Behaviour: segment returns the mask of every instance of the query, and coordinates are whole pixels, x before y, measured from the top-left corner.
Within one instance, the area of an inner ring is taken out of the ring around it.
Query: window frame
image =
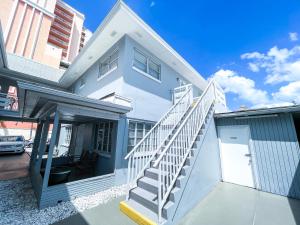
[[[79,88],[83,88],[86,84],[86,82],[85,78],[81,78],[80,81],[80,83]]]
[[[133,58],[132,67],[133,69],[149,78],[154,80],[160,83],[161,83],[161,75],[162,73],[161,64],[157,62],[158,61],[153,58],[155,57],[152,57],[146,54],[140,50],[136,48],[134,48],[134,54]],[[134,62],[139,61],[137,62],[141,63],[135,56],[136,52],[146,58],[146,71],[145,71],[141,69],[134,65],[137,64]],[[149,67],[150,62],[158,67],[159,71],[158,72],[158,78],[154,76],[150,73],[150,65]]]
[[[112,140],[114,125],[112,121],[101,121],[97,123],[96,141],[96,150],[99,154],[107,157],[111,157],[112,153],[113,140]],[[107,136],[106,135],[106,124],[108,124],[107,129],[108,127]],[[100,131],[102,131],[102,137],[99,136]],[[99,148],[99,144],[101,138],[101,148]],[[106,140],[106,144],[104,144],[105,142],[105,138],[107,138]],[[101,127],[101,124],[103,124],[103,127]],[[106,146],[106,150],[105,148]]]
[[[129,120],[128,127],[128,136],[127,149],[127,153],[128,153],[135,147],[140,140],[144,138],[147,132],[148,132],[155,126],[155,122],[147,121],[141,121],[133,120]],[[142,124],[143,126],[142,131],[143,129],[143,134],[141,138],[139,137],[137,137],[138,129],[138,124]],[[134,126],[134,137],[132,137],[130,135],[130,130],[133,130],[130,127],[130,123],[132,124],[133,122]],[[131,139],[133,138],[133,145],[130,145],[130,139]],[[148,130],[146,130],[146,126],[149,125],[150,125],[150,129]],[[138,140],[139,139],[140,139],[139,141]]]
[[[113,71],[118,68],[119,64],[119,49],[118,47],[108,53],[107,54],[101,61],[100,59],[99,66],[99,72],[97,78],[98,80],[102,78]],[[102,73],[102,69],[104,62],[106,62],[107,60],[107,64],[108,68],[103,72]],[[115,54],[117,54],[118,55],[114,58],[111,57]],[[114,65],[115,63],[115,66],[111,66]]]
[[[66,136],[64,142],[64,146],[65,146],[69,147],[71,143],[72,135],[72,125],[66,125],[65,128],[66,132]]]

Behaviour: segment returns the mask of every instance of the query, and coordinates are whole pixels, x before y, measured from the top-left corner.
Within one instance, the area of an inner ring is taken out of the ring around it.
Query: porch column
[[[29,166],[30,170],[34,164],[37,154],[37,152],[39,145],[41,137],[42,130],[43,126],[43,123],[41,122],[39,122],[37,127],[35,136],[32,150],[30,160],[30,168]]]
[[[117,123],[116,141],[115,156],[115,169],[116,183],[114,184],[118,185],[125,184],[127,180],[127,161],[123,159],[126,156],[127,152],[127,147],[128,129],[127,118],[124,116],[120,116],[120,118]]]
[[[35,168],[37,172],[39,172],[41,167],[43,154],[45,153],[46,147],[47,138],[49,129],[50,121],[49,122],[49,117],[46,117],[46,119],[43,125],[41,136],[40,140],[37,155],[38,153],[38,158],[35,160],[38,161],[34,164],[36,165]]]
[[[43,185],[42,189],[43,189],[47,188],[48,184],[49,177],[51,168],[53,154],[54,146],[56,145],[56,141],[59,133],[58,131],[59,127],[59,113],[57,110],[55,113],[53,126],[50,143],[49,149],[48,156],[46,164],[45,172],[44,174]]]

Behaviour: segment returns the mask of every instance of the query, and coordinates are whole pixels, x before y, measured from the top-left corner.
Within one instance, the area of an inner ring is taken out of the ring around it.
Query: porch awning
[[[21,81],[18,81],[17,84],[19,92],[19,104],[20,116],[23,118],[27,118],[38,119],[43,117],[50,109],[56,108],[60,112],[61,116],[61,120],[72,121],[78,122],[82,119],[86,120],[87,117],[92,118],[102,118],[107,119],[118,120],[121,114],[125,114],[131,110],[131,107],[116,104],[100,100],[93,99],[75,94],[69,92],[25,82]]]

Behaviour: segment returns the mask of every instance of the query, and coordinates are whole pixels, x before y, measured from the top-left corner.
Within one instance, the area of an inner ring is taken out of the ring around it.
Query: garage
[[[280,195],[300,199],[300,153],[297,132],[299,138],[299,118],[300,106],[291,106],[289,107],[281,107],[269,109],[248,110],[228,113],[216,114],[215,117],[217,127],[220,150],[221,165],[222,171],[222,180],[226,182],[237,184]]]

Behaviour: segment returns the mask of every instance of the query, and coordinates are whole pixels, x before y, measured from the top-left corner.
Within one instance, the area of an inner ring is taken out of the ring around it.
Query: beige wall
[[[0,19],[3,31],[7,30],[6,29],[11,10],[12,10],[13,4],[13,0],[0,0],[0,9],[1,7]]]
[[[0,0],[0,18],[5,38],[5,44],[7,52],[26,57],[47,65],[57,68],[59,68],[61,58],[61,54],[58,58],[57,49],[49,48],[48,38],[52,22],[54,18],[54,11],[57,0],[33,0],[29,1],[17,0]],[[62,3],[66,9],[74,13],[73,27],[71,33],[70,42],[68,48],[67,61],[71,63],[78,54],[82,29],[83,28],[84,16],[66,4]],[[38,4],[40,8],[35,5]]]
[[[71,62],[72,62],[77,55],[78,55],[79,49],[80,44],[81,34],[83,27],[84,18],[75,14],[74,17],[74,19],[72,31],[71,38],[69,46],[69,50],[68,61]]]
[[[0,17],[3,28],[4,31],[8,34],[5,40],[6,48],[7,52],[19,55],[56,68],[59,68],[60,60],[61,58],[57,56],[57,51],[52,51],[53,56],[47,47],[50,28],[54,15],[54,11],[56,0],[42,0],[38,1],[39,6],[45,10],[41,10],[34,5],[18,0],[0,0]],[[32,0],[32,2],[37,3],[37,0]],[[15,9],[14,4],[17,4]],[[9,26],[10,21],[11,19],[11,25]]]

